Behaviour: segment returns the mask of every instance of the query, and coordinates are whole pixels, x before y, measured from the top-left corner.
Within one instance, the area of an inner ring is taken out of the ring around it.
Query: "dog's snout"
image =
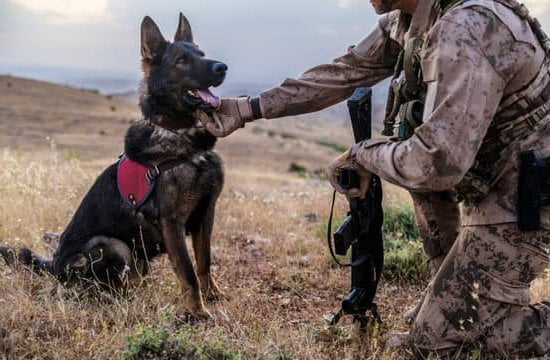
[[[220,62],[215,62],[217,63],[214,63],[212,68],[213,72],[217,74],[221,74],[227,72],[228,68],[229,67],[225,64]]]

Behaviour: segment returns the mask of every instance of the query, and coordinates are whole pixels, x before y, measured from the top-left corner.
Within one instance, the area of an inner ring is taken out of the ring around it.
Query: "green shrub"
[[[337,152],[342,153],[348,150],[348,148],[350,147],[339,144],[327,141],[319,140],[314,142],[317,143],[315,144],[322,146],[330,148],[336,151]]]
[[[246,358],[241,352],[229,349],[228,345],[215,342],[210,342],[194,343],[191,339],[191,335],[192,329],[184,327],[178,330],[169,333],[167,329],[162,327],[157,328],[149,327],[138,327],[135,334],[127,337],[128,348],[122,353],[122,359],[128,360],[141,359],[186,359],[209,360],[238,360]]]
[[[263,129],[258,126],[252,128],[252,133],[256,135],[262,135],[266,132]]]
[[[289,166],[288,171],[288,172],[295,173],[302,175],[305,175],[307,171],[306,167],[300,164],[292,162]]]
[[[154,354],[159,355],[166,352],[168,338],[168,334],[165,328],[158,329],[154,329],[150,327],[139,327],[136,331],[135,335],[127,336],[128,348],[123,354],[122,358],[125,359],[152,358]]]
[[[429,279],[429,268],[422,252],[422,244],[420,240],[413,209],[409,206],[387,207],[384,212],[384,223],[383,228],[385,251],[384,278],[393,282],[399,282],[416,283],[425,281]]]
[[[384,215],[383,232],[386,236],[387,247],[401,246],[403,242],[414,241],[419,241],[419,234],[415,218],[414,212],[410,206],[401,206],[399,207],[388,207],[384,209]]]
[[[290,133],[284,132],[283,132],[279,134],[283,139],[296,139],[298,138],[294,135]]]

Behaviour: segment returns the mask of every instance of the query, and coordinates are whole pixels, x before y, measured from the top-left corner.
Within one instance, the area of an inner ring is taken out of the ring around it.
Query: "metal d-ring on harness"
[[[159,166],[155,165],[151,166],[150,166],[146,174],[146,181],[150,184],[152,184],[155,180],[161,173]]]

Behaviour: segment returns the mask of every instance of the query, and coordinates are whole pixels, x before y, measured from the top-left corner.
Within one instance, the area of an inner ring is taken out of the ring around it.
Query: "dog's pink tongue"
[[[221,106],[221,99],[213,94],[209,89],[205,90],[196,90],[196,94],[204,101],[212,106],[217,109]]]

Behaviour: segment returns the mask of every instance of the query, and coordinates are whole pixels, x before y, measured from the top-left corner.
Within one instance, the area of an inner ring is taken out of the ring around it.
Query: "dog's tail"
[[[53,274],[53,267],[51,259],[46,259],[36,255],[30,250],[26,248],[15,249],[7,246],[0,246],[0,257],[3,258],[7,265],[13,268],[24,268],[41,275],[46,273]]]

